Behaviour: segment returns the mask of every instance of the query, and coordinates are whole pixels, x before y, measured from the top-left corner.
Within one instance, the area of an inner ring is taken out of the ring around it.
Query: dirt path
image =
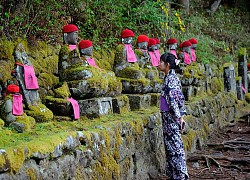
[[[246,122],[238,122],[235,126],[231,127],[226,127],[223,131],[218,134],[214,135],[209,141],[207,145],[204,149],[197,151],[193,154],[189,154],[187,160],[188,169],[190,177],[190,180],[204,180],[202,179],[211,180],[250,180],[250,125]]]

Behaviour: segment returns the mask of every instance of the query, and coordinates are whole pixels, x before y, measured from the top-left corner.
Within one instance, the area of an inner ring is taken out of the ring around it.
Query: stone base
[[[161,107],[160,106],[160,93],[153,93],[149,94],[151,95],[151,106]]]
[[[150,108],[151,102],[151,96],[148,94],[144,94],[146,95],[126,95],[128,96],[131,110],[133,111],[137,110]]]
[[[123,113],[128,112],[130,111],[129,98],[125,95],[121,95],[123,96],[120,96],[112,98],[112,102],[113,110],[114,113],[122,114]]]
[[[122,83],[122,91],[123,93],[134,94],[138,94],[152,92],[152,87],[150,85],[150,80],[148,79],[143,78],[141,79],[124,79],[122,78],[120,79]]]
[[[70,102],[62,98],[54,98],[50,96],[49,96],[47,97],[46,98],[45,105],[52,111],[55,116],[68,116],[73,117],[74,115],[73,108]]]
[[[112,98],[110,97],[105,97],[101,98],[97,98],[82,100],[78,100],[79,105],[80,109],[80,115],[82,116],[86,116],[91,119],[93,118],[97,118],[102,116],[103,115],[108,114],[112,114],[113,112],[112,102]]]

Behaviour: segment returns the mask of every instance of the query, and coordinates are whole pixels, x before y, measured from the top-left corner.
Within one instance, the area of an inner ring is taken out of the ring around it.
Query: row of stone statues
[[[2,114],[1,118],[5,119],[7,124],[13,125],[18,131],[22,132],[25,128],[25,122],[32,121],[48,121],[53,118],[53,114],[60,116],[69,115],[74,119],[80,119],[80,110],[78,100],[101,97],[110,97],[119,96],[121,92],[129,94],[154,93],[160,92],[163,75],[159,73],[157,67],[160,61],[160,41],[155,38],[149,38],[145,35],[139,35],[137,39],[138,49],[133,49],[132,45],[134,34],[132,30],[126,29],[121,32],[121,44],[117,45],[114,62],[113,71],[109,71],[98,67],[93,56],[93,43],[89,40],[81,40],[78,45],[78,27],[72,24],[68,24],[62,28],[63,38],[63,44],[59,52],[58,73],[60,85],[54,88],[54,97],[50,97],[46,98],[46,106],[41,103],[38,91],[39,88],[34,69],[21,43],[16,47],[15,54],[15,64],[12,73],[13,78],[7,89],[6,100],[2,110]],[[177,40],[172,38],[167,41],[170,52],[176,56],[176,60],[181,59],[186,64],[196,60],[195,51],[197,40],[193,39],[186,41],[182,44],[182,50],[177,58],[176,48],[177,50]],[[24,114],[23,107],[26,109]]]

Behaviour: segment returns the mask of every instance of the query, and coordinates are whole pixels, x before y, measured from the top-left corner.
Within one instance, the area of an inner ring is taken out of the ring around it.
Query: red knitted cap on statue
[[[155,39],[156,43],[156,44],[160,44],[160,40],[157,38],[152,38]]]
[[[132,30],[126,29],[122,31],[121,36],[122,38],[133,37],[134,37],[134,34]]]
[[[149,42],[149,40],[148,36],[144,35],[139,35],[137,39],[137,43],[145,42]]]
[[[63,33],[68,33],[76,31],[78,31],[77,25],[76,27],[74,24],[67,24],[69,25],[65,25],[62,30]]]
[[[157,44],[156,43],[155,39],[151,38],[149,40],[148,46],[152,46]]]
[[[183,47],[183,43],[180,43],[179,47],[182,48]]]
[[[18,86],[14,84],[11,84],[7,86],[7,94],[12,93],[18,93],[19,91],[19,86]]]
[[[173,44],[179,42],[174,38],[170,38],[169,40],[168,38],[167,44]]]
[[[78,46],[80,49],[84,49],[89,47],[92,46],[93,46],[93,45],[92,41],[88,40],[81,40]]]
[[[248,70],[250,70],[250,63],[248,63],[247,68],[248,66]]]
[[[192,46],[192,43],[189,41],[184,41],[182,47],[187,47]]]
[[[193,44],[198,44],[198,42],[195,38],[192,38],[188,40]]]

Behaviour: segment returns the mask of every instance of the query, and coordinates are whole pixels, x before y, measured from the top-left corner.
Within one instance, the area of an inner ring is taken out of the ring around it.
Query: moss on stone
[[[138,78],[142,77],[143,73],[145,76],[145,72],[140,69],[139,66],[138,67],[136,63],[135,65],[128,67],[125,68],[118,72],[117,75],[118,76],[122,78],[138,79]]]
[[[250,103],[250,93],[246,93],[245,96],[246,102]]]
[[[62,103],[68,103],[66,102],[71,103],[66,100],[67,99],[61,98],[56,98],[52,96],[47,96],[46,95],[45,100],[48,100],[49,102]]]
[[[28,131],[32,129],[35,125],[35,119],[33,117],[25,115],[27,114],[25,113],[24,112],[22,116],[16,116],[16,122],[17,122],[21,123],[25,125],[24,130]]]
[[[196,139],[196,134],[194,130],[190,130],[187,135],[184,135],[183,137],[184,147],[186,151],[190,151],[192,147],[195,137]]]
[[[247,52],[246,48],[240,48],[239,52],[238,53],[238,57],[241,58],[243,57],[241,56],[245,56],[247,53]]]
[[[68,98],[71,96],[69,88],[67,82],[64,82],[62,86],[54,90],[55,94],[55,97],[58,98],[65,98],[63,99]]]
[[[218,92],[222,92],[224,89],[224,85],[222,81],[223,80],[218,79],[217,77],[213,77],[211,81],[211,90],[213,94],[217,94]]]
[[[36,170],[33,168],[29,168],[25,170],[27,171],[26,172],[28,176],[30,179],[31,180],[36,180],[37,178],[36,174]]]
[[[44,105],[40,103],[36,106],[29,106],[29,109],[31,110],[26,110],[27,115],[32,116],[34,119],[35,117],[36,122],[47,122],[53,119],[53,114],[51,110],[50,110]]]
[[[7,39],[2,37],[0,41],[0,59],[3,60],[7,60],[5,61],[13,59],[13,54],[15,45],[12,41],[8,41]]]
[[[3,126],[4,127],[5,124],[3,120],[0,118],[0,130]]]

